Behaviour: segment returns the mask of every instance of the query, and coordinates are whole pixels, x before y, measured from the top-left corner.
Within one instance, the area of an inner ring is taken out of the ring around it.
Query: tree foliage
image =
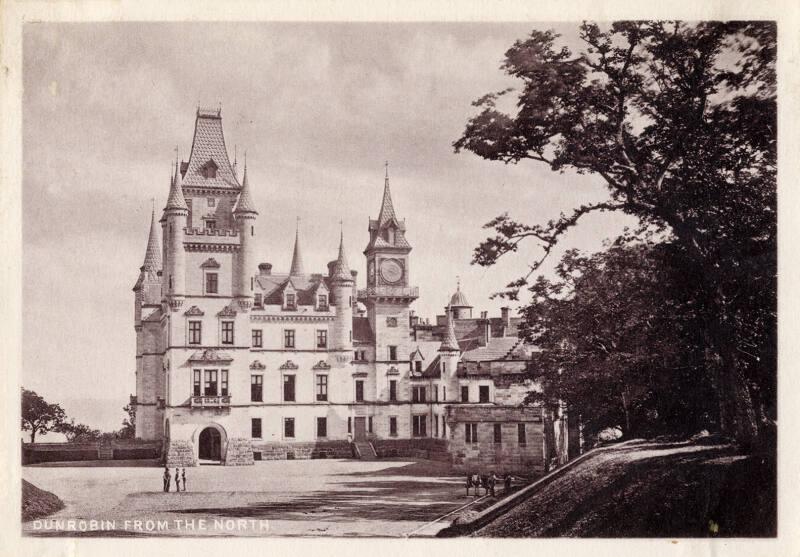
[[[22,400],[21,411],[21,427],[23,431],[29,431],[30,435],[31,443],[35,443],[37,434],[45,435],[51,431],[57,431],[64,421],[66,416],[64,411],[59,404],[53,404],[49,403],[42,397],[35,392],[23,388],[21,394]]]
[[[100,439],[102,435],[100,430],[91,428],[90,426],[80,423],[76,423],[74,419],[72,419],[68,422],[65,421],[57,427],[56,431],[60,432],[66,437],[68,442],[72,443],[92,441]]]
[[[466,149],[486,159],[514,163],[528,159],[549,166],[552,170],[594,174],[604,180],[610,197],[605,202],[580,206],[545,223],[523,223],[502,215],[486,225],[496,233],[475,249],[474,263],[489,266],[527,240],[537,241],[543,256],[531,264],[531,273],[509,284],[504,294],[516,299],[566,230],[577,224],[583,215],[598,211],[620,211],[637,217],[645,228],[660,230],[674,248],[674,260],[692,278],[683,285],[696,304],[704,354],[704,369],[718,393],[721,429],[734,434],[743,445],[749,445],[757,434],[757,424],[775,416],[776,242],[776,28],[772,22],[706,22],[698,24],[629,21],[612,23],[606,30],[590,22],[580,26],[580,37],[585,46],[580,54],[556,45],[558,36],[549,31],[536,31],[507,50],[502,69],[522,82],[521,89],[488,94],[474,103],[481,109],[454,144],[456,151]],[[498,98],[517,92],[516,112],[508,115],[497,108]]]

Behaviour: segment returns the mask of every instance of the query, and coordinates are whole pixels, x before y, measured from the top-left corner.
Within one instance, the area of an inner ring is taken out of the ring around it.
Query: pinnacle
[[[391,220],[397,220],[391,196],[388,173],[388,165],[385,179],[385,183],[381,208],[378,218],[378,227],[382,226]]]
[[[158,234],[158,229],[154,209],[151,216],[151,223],[148,241],[144,260],[142,270],[147,271],[158,271],[161,266],[161,258]]]
[[[165,209],[168,210],[174,209],[179,210],[189,210],[185,200],[182,189],[182,179],[179,167],[179,163],[176,159],[175,169],[175,173],[171,182],[171,186],[169,195]]]
[[[340,243],[338,256],[333,269],[332,278],[335,281],[352,281],[353,279],[346,256],[343,243],[343,233],[340,233]]]
[[[250,190],[247,172],[247,166],[245,165],[241,191],[234,211],[235,214],[244,213],[255,213],[257,214]]]
[[[447,323],[446,325],[447,329],[442,343],[439,350],[442,351],[458,351],[460,350],[454,327],[451,308],[448,304],[447,311]]]
[[[299,223],[296,232],[296,236],[295,240],[293,256],[291,265],[290,270],[290,276],[299,276],[304,274],[304,270],[301,252],[299,236]]]

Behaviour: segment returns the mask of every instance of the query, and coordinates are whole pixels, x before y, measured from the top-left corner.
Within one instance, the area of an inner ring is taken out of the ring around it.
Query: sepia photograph
[[[26,21],[21,29],[21,368],[13,396],[19,400],[18,458],[22,538],[368,537],[440,538],[761,538],[778,537],[778,93],[779,21],[719,18],[480,22],[354,21]]]

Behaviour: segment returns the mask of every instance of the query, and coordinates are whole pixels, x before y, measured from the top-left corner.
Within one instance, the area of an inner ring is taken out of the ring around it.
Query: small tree
[[[135,405],[129,403],[122,408],[127,414],[129,417],[123,420],[123,426],[119,432],[119,437],[125,439],[131,439],[135,437],[135,431],[136,409]]]
[[[71,419],[70,422],[64,422],[58,426],[57,431],[65,435],[67,441],[72,443],[77,442],[93,441],[99,438],[101,434],[100,431],[84,424],[76,423],[74,419]]]
[[[50,431],[57,431],[66,418],[66,414],[59,404],[52,404],[48,403],[39,395],[33,391],[22,388],[22,406],[21,427],[23,431],[29,431],[31,436],[31,443],[35,443],[37,433],[44,435]]]

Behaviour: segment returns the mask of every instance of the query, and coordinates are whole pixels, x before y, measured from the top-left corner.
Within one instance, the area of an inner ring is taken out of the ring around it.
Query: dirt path
[[[774,532],[774,466],[768,460],[737,455],[731,446],[719,444],[665,443],[641,442],[598,453],[546,485],[529,499],[474,534],[485,537],[624,537],[767,536]],[[746,513],[739,511],[744,501],[753,506]]]

